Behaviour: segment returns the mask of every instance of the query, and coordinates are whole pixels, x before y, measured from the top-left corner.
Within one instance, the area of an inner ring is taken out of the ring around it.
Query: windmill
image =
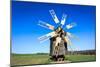
[[[63,30],[63,27],[65,24],[67,16],[68,15],[64,14],[63,13],[62,18],[60,22],[56,15],[55,11],[52,9],[53,10],[49,10],[51,16],[56,24],[60,26],[55,27],[52,25],[40,20],[39,21],[38,25],[49,29],[53,31],[40,37],[37,39],[41,42],[43,42],[47,40],[50,40],[50,55],[52,60],[56,61],[60,61],[64,60],[65,56],[65,52],[66,54],[68,50],[68,44],[70,47],[71,43],[71,42],[69,38],[71,37],[75,37],[69,32],[64,31],[65,28],[66,29],[70,29],[74,27],[75,25],[76,27],[76,23],[71,23],[65,26],[65,27]]]

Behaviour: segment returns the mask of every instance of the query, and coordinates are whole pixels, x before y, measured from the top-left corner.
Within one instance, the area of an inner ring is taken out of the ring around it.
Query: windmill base
[[[59,55],[57,56],[55,55],[50,58],[52,61],[64,61],[65,57],[64,55]]]

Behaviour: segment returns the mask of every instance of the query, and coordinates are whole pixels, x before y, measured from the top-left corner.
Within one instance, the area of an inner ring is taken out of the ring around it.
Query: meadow
[[[49,58],[51,57],[47,54],[42,54],[44,55],[40,54],[11,54],[11,66],[15,66],[24,65],[31,65],[44,64],[55,64],[50,62],[52,62]],[[70,63],[83,62],[96,61],[96,56],[94,55],[66,55],[65,61],[70,61]]]

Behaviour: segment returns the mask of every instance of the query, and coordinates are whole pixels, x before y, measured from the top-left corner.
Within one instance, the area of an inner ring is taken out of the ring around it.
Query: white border
[[[0,0],[0,67],[5,67],[9,66],[10,62],[10,59],[9,61],[10,57],[10,1],[8,0]]]

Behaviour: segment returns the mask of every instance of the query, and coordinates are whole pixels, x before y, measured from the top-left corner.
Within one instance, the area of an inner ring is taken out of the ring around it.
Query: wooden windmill
[[[38,25],[40,25],[41,26],[49,29],[53,31],[49,33],[38,38],[40,41],[41,42],[43,42],[47,40],[50,40],[50,53],[51,59],[57,61],[62,60],[60,61],[64,60],[65,56],[66,52],[67,54],[68,49],[68,45],[72,44],[71,43],[69,37],[73,37],[73,35],[71,33],[64,31],[63,27],[66,21],[66,19],[67,15],[65,14],[62,15],[62,17],[61,21],[59,21],[53,9],[48,11],[50,12],[50,13],[53,19],[56,24],[61,24],[56,28],[52,25],[47,23],[40,20],[39,21]],[[73,23],[66,25],[65,29],[66,27],[66,29],[70,29],[74,27],[75,25],[76,27],[76,23]]]

